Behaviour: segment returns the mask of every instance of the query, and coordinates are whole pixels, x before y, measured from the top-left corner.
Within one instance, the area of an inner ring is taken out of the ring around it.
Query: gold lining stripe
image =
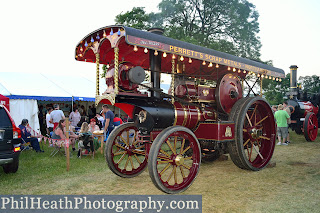
[[[198,114],[198,120],[197,122],[198,124],[201,118],[201,113],[199,108],[197,107],[196,106]]]
[[[187,121],[187,112],[185,106],[181,104],[183,108],[184,112],[184,119],[182,125],[183,126],[185,126]]]
[[[172,104],[174,108],[174,112],[175,116],[173,125],[174,127],[177,123],[178,115],[177,114],[177,110],[175,104],[175,102],[173,103]]]

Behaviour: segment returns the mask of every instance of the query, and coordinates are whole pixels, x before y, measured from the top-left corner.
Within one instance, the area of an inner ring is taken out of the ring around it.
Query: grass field
[[[218,161],[211,163],[202,163],[198,177],[190,188],[181,194],[201,194],[203,202],[203,212],[319,212],[320,206],[320,137],[314,142],[306,142],[304,137],[291,132],[292,145],[286,146],[276,146],[273,159],[276,163],[275,168],[267,168],[258,172],[245,171],[236,167],[229,158],[227,161]],[[53,157],[49,156],[53,148],[44,145],[45,153],[36,153],[32,151],[24,151],[20,157],[20,168],[16,174],[5,174],[0,168],[0,194],[163,194],[152,183],[146,170],[140,176],[129,179],[123,179],[113,174],[108,168],[104,158],[99,152],[93,161],[89,156],[81,159],[76,158],[76,152],[74,152],[70,162],[71,167],[69,172],[66,171],[66,162],[64,156],[58,155]]]

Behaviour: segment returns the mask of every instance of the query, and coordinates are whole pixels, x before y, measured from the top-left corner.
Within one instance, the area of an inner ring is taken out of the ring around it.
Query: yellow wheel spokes
[[[121,164],[120,163],[124,158],[126,155],[126,153],[124,153],[118,161],[117,164]]]
[[[122,152],[118,152],[113,155],[115,156],[123,154],[126,154],[128,152],[126,151],[120,151]]]
[[[117,146],[117,147],[122,149],[125,150],[126,148],[122,146],[121,145],[116,143],[115,146]]]
[[[248,122],[249,122],[250,127],[252,127],[252,123],[249,117],[248,113],[246,113],[246,117]]]
[[[164,169],[160,172],[160,175],[163,175],[164,173],[171,165],[169,162]]]
[[[136,154],[134,154],[134,156],[139,164],[141,164],[141,162]]]
[[[180,171],[184,180],[185,177],[185,173],[184,175],[183,167],[182,166],[178,167],[180,168]]]
[[[269,117],[268,115],[266,116],[260,120],[260,121],[255,124],[258,125],[262,122]]]
[[[165,155],[169,158],[171,157],[168,153],[161,149],[160,152]]]
[[[122,136],[121,134],[120,137],[121,139],[126,145],[127,146],[129,147],[129,145],[127,141],[128,140],[125,140]]]
[[[258,105],[256,105],[250,118],[251,121],[253,117],[255,115],[256,111]]]
[[[191,148],[189,145],[186,149],[181,152],[181,156],[183,154]]]
[[[270,138],[263,136],[258,137],[262,139],[269,140],[270,142]]]
[[[191,146],[184,147],[186,143],[186,139],[178,136],[174,136],[167,139],[162,145],[159,151],[157,164],[159,172],[160,178],[169,185],[173,185],[182,183],[188,176],[190,172],[192,166],[193,158],[192,156],[184,156],[187,151],[191,149]]]
[[[180,154],[181,154],[184,147],[185,141],[185,140],[184,138],[180,149]]]
[[[115,147],[113,155],[115,164],[117,164],[119,168],[120,169],[128,171],[131,171],[138,168],[145,160],[145,145],[140,145],[139,147],[135,147],[138,143],[139,142],[136,138],[137,133],[134,129],[134,134],[132,142],[130,140],[130,133],[132,129],[127,129],[120,133],[118,137],[117,141],[115,141],[114,146]],[[120,154],[122,156],[119,158]],[[131,154],[130,152],[129,150],[131,150]],[[132,144],[131,146],[129,145]]]
[[[168,139],[166,142],[173,153],[176,154],[176,150],[172,147],[171,143]]]

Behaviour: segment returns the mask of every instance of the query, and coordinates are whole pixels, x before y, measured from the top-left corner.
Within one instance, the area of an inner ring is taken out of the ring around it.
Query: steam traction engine
[[[291,122],[290,127],[298,134],[304,134],[307,141],[313,141],[317,138],[318,130],[318,119],[320,115],[319,110],[319,102],[318,98],[311,99],[307,97],[303,97],[297,86],[297,66],[293,64],[290,68],[290,91],[288,95],[289,100],[288,101],[288,106],[291,112]]]
[[[96,104],[111,104],[122,109],[134,122],[123,124],[112,131],[107,140],[105,152],[106,160],[111,171],[122,177],[133,177],[138,175],[148,166],[150,177],[157,188],[167,193],[178,193],[187,189],[198,175],[201,159],[211,161],[215,159],[222,153],[229,153],[233,162],[240,168],[255,171],[262,169],[267,165],[273,154],[276,136],[274,119],[272,111],[268,103],[262,97],[244,97],[242,87],[247,75],[255,76],[258,83],[263,76],[277,80],[284,77],[283,70],[263,64],[165,37],[160,29],[153,29],[149,32],[142,31],[123,26],[108,26],[91,33],[82,39],[76,48],[76,60],[97,63],[97,85]],[[107,90],[100,94],[99,87],[99,64],[105,64],[109,68],[106,75]],[[164,93],[160,87],[160,77],[161,73],[171,74],[171,84],[168,94]],[[145,85],[145,69],[150,71],[151,84]],[[148,89],[148,93],[143,93],[137,87],[143,87]],[[250,88],[249,93],[255,91]]]

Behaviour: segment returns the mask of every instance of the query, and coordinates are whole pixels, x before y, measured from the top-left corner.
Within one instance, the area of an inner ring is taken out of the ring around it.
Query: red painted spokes
[[[158,153],[157,164],[157,170],[159,178],[165,187],[171,190],[179,190],[183,189],[191,184],[193,180],[196,176],[199,168],[200,160],[200,151],[197,144],[196,140],[189,133],[182,131],[178,131],[169,135],[166,140],[163,141]]]
[[[139,143],[137,135],[138,135],[138,130],[135,126],[131,126],[124,129],[117,134],[116,138],[113,142],[112,151],[111,155],[113,164],[116,169],[121,173],[127,175],[133,175],[138,173],[142,171],[145,167],[147,163],[145,148],[145,144]]]
[[[272,156],[274,148],[275,142],[275,123],[273,115],[271,110],[269,106],[265,101],[257,100],[250,106],[245,115],[245,119],[243,127],[243,147],[244,147],[247,159],[252,165],[253,167],[260,168],[264,167],[268,163]]]
[[[313,113],[308,114],[306,117],[304,122],[308,122],[306,123],[304,123],[304,127],[305,135],[307,135],[308,142],[309,141],[313,141],[317,138],[318,130],[318,121],[316,115]]]

